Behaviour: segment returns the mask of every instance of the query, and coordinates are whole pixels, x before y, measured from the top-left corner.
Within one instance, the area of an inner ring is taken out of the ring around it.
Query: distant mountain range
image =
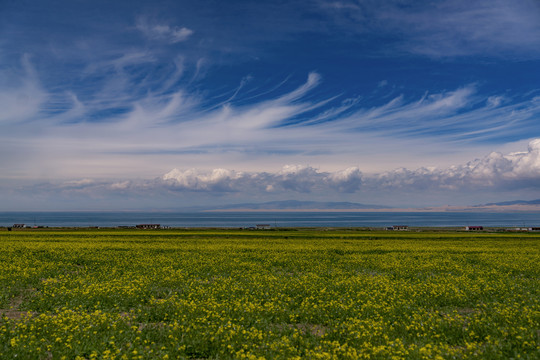
[[[481,206],[500,206],[519,205],[540,205],[540,199],[536,199],[536,200],[527,201],[521,200],[510,201],[494,203],[490,203],[483,205],[478,205]]]
[[[311,211],[340,211],[353,212],[357,211],[370,212],[468,212],[540,212],[540,199],[534,200],[518,200],[472,205],[449,205],[402,208],[378,205],[349,202],[336,202],[304,201],[294,200],[274,201],[259,203],[250,203],[232,204],[209,206],[198,206],[181,208],[182,211],[232,211]],[[173,211],[175,211],[179,209],[167,209]]]
[[[275,201],[260,203],[252,203],[232,204],[209,207],[204,207],[192,208],[192,210],[199,211],[307,211],[311,210],[316,211],[377,211],[400,212],[406,211],[411,212],[454,212],[459,211],[466,212],[470,211],[475,212],[513,212],[515,211],[536,212],[540,211],[540,199],[527,201],[521,200],[509,201],[476,205],[462,206],[454,206],[450,205],[415,208],[398,208],[378,205],[347,202],[333,202],[303,201],[293,200]]]
[[[523,200],[519,200],[482,204],[478,205],[462,206],[443,206],[426,208],[426,210],[431,211],[460,211],[483,212],[540,212],[540,199],[535,200],[531,200],[527,201]]]
[[[328,202],[308,201],[287,200],[283,201],[276,201],[260,203],[250,203],[226,205],[213,207],[214,210],[290,210],[339,210],[362,209],[391,209],[391,207],[376,205],[347,202]]]

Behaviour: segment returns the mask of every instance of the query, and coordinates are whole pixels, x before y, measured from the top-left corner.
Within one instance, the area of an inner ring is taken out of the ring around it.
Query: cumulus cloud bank
[[[225,196],[235,194],[245,198],[263,196],[292,196],[306,194],[321,196],[330,199],[333,194],[382,194],[388,191],[406,190],[437,193],[441,190],[464,193],[480,190],[493,190],[510,191],[518,189],[527,189],[540,190],[540,139],[535,139],[529,142],[527,151],[504,154],[495,151],[482,158],[473,160],[466,163],[445,168],[434,168],[422,167],[414,170],[401,168],[386,172],[374,174],[363,173],[359,167],[350,167],[346,169],[330,172],[305,165],[287,165],[275,172],[247,172],[221,168],[210,170],[204,170],[195,168],[184,170],[176,168],[157,178],[149,180],[118,179],[114,181],[99,180],[86,178],[53,183],[43,183],[33,186],[31,190],[43,193],[81,193],[97,195],[114,194],[137,194],[137,196],[148,196],[152,194],[204,194]],[[24,192],[30,189],[26,187],[19,189]]]
[[[275,173],[260,172],[256,173],[236,172],[232,170],[218,169],[208,172],[193,169],[183,171],[174,169],[163,176],[162,180],[173,189],[188,191],[218,191],[231,192],[251,189],[270,192],[285,191],[304,193],[319,191],[331,191],[353,193],[362,189],[378,190],[394,188],[426,189],[443,189],[454,190],[484,188],[503,188],[508,189],[525,186],[540,187],[540,138],[529,142],[528,151],[505,154],[494,152],[480,159],[442,169],[425,167],[414,170],[402,168],[378,174],[363,174],[357,166],[334,172],[323,172],[310,166],[288,165]]]
[[[399,169],[377,175],[371,178],[369,182],[371,186],[384,187],[399,187],[455,189],[478,188],[492,187],[510,189],[517,187],[540,187],[540,139],[535,139],[530,142],[526,152],[518,152],[506,154],[493,152],[481,159],[476,159],[465,164],[454,166],[444,169],[435,169],[421,168],[413,171],[405,169]]]
[[[161,178],[174,189],[194,191],[213,191],[224,192],[237,191],[238,186],[247,179],[249,179],[250,175],[226,169],[215,169],[210,172],[205,172],[193,169],[182,171],[177,169],[173,169]]]
[[[334,173],[322,172],[310,166],[294,165],[286,165],[279,171],[275,173],[261,172],[237,172],[233,170],[221,169],[215,169],[209,172],[193,169],[183,171],[174,169],[162,176],[161,180],[171,189],[185,191],[203,191],[238,192],[247,190],[269,192],[288,192],[309,193],[317,190],[321,191],[331,189],[341,192],[352,192],[358,189],[361,182],[361,174],[358,168],[352,168]]]
[[[127,179],[105,180],[86,178],[13,186],[19,194],[33,194],[32,199],[46,202],[51,198],[69,203],[74,199],[95,201],[100,206],[105,202],[111,206],[144,202],[158,208],[224,204],[229,203],[269,201],[279,199],[306,199],[322,201],[349,201],[377,203],[381,205],[400,206],[436,206],[457,201],[466,202],[477,201],[473,194],[513,194],[540,197],[540,138],[530,141],[526,151],[507,153],[492,152],[484,157],[461,164],[444,168],[433,168],[423,167],[414,170],[403,168],[381,173],[364,173],[358,166],[336,171],[324,171],[308,165],[287,165],[274,172],[239,171],[221,168],[211,170],[193,169],[174,169],[154,179]],[[488,198],[500,201],[507,199],[492,197]]]

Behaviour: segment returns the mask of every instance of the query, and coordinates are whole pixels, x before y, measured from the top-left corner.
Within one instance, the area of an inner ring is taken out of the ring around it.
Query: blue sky
[[[532,0],[502,1],[338,1],[316,0],[260,2],[246,1],[58,1],[0,1],[0,188],[0,210],[113,209],[179,208],[184,206],[267,201],[289,199],[329,201],[351,201],[395,206],[462,205],[508,200],[540,198],[540,118],[540,2]]]

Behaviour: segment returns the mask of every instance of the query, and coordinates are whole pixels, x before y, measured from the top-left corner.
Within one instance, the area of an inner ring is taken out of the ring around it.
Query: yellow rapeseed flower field
[[[0,230],[0,359],[519,359],[540,359],[540,234],[526,234],[443,232],[413,232],[405,233],[349,230],[309,230],[293,229],[277,231],[207,230],[88,230],[12,231]]]

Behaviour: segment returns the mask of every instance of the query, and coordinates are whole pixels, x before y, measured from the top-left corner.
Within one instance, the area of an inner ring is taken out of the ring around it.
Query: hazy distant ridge
[[[277,210],[303,211],[310,210],[323,210],[331,211],[342,210],[346,211],[363,210],[368,210],[405,211],[475,211],[479,212],[506,211],[540,211],[540,199],[527,201],[521,200],[463,206],[438,206],[418,208],[399,208],[379,205],[348,202],[330,202],[308,201],[291,200],[264,202],[265,203],[251,203],[231,204],[193,209],[199,211],[212,211],[221,210],[225,211],[258,210]]]
[[[244,209],[248,210],[307,210],[312,209],[323,210],[356,209],[389,209],[391,208],[386,206],[346,202],[327,202],[307,201],[288,200],[284,201],[276,201],[261,203],[250,203],[226,205],[215,207],[215,209],[222,210]]]
[[[478,205],[481,206],[499,206],[518,205],[540,205],[540,199],[536,199],[536,200],[527,201],[523,200],[519,200],[502,202],[494,203],[490,203],[483,205]]]

